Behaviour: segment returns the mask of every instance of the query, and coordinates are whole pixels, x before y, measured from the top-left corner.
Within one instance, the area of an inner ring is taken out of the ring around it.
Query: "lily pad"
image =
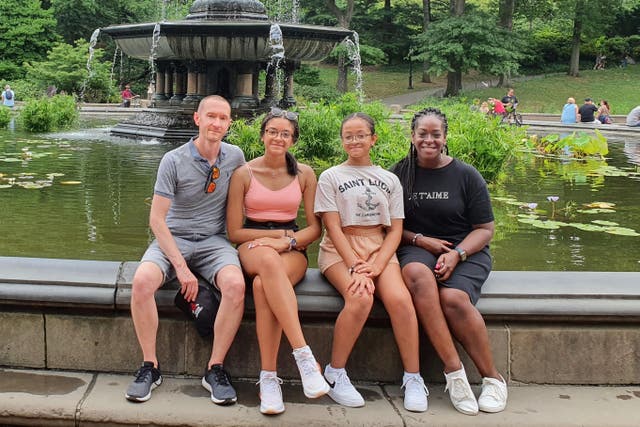
[[[0,189],[3,189],[10,188],[13,186],[10,184],[2,184],[1,186],[0,184]]]
[[[520,218],[517,221],[529,224],[537,228],[548,229],[558,229],[562,226],[569,225],[563,222],[555,221],[543,221],[538,219]]]
[[[80,181],[60,181],[60,184],[67,185],[77,185],[83,183]]]
[[[615,213],[616,211],[612,209],[606,209],[597,208],[593,209],[581,209],[576,211],[580,213],[590,214],[609,213]]]
[[[15,158],[11,157],[8,158],[0,159],[1,161],[8,162],[22,162],[22,159]]]
[[[618,226],[619,224],[615,222],[603,220],[594,220],[591,222],[604,226]]]
[[[591,202],[593,203],[584,204],[585,207],[592,208],[612,209],[615,205],[615,203],[605,202]]]
[[[570,226],[584,231],[603,231],[606,229],[605,228],[599,225],[592,224],[578,223],[572,223],[568,225]]]
[[[605,230],[606,233],[618,235],[629,236],[640,236],[640,233],[638,233],[634,230],[629,228],[621,227],[607,227]]]

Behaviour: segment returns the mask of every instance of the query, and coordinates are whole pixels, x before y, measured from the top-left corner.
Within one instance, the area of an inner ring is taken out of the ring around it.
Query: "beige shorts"
[[[380,227],[378,228],[368,229],[348,228],[342,230],[352,249],[360,259],[368,261],[373,261],[377,255],[384,240],[386,234],[384,228]],[[329,267],[344,261],[341,257],[327,233],[325,233],[319,247],[318,264],[319,269],[323,274]],[[388,263],[399,264],[398,258],[394,253]]]

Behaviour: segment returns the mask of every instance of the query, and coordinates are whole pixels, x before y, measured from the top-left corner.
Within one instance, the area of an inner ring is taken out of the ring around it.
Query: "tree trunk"
[[[427,32],[430,22],[430,0],[423,0],[423,31]],[[430,76],[428,72],[429,65],[428,61],[425,60],[423,63],[422,82],[427,83],[431,83]]]
[[[570,62],[570,66],[568,74],[575,77],[579,76],[580,43],[582,28],[582,12],[584,7],[587,7],[582,0],[576,0],[576,9],[574,18],[574,22],[572,40],[572,48]]]
[[[448,72],[447,79],[447,87],[445,91],[445,96],[449,97],[453,96],[457,96],[462,88],[462,73],[459,66],[458,67],[454,67],[454,71]],[[465,4],[465,0],[450,0],[450,12],[452,16],[462,16],[464,13]]]
[[[347,68],[345,62],[345,55],[341,53],[338,57],[338,74],[337,78],[336,89],[339,93],[343,94],[347,92]]]
[[[509,31],[512,31],[513,25],[513,17],[515,9],[515,0],[500,0],[499,5],[499,25],[503,28]],[[502,87],[506,84],[509,84],[509,77],[503,73],[499,76],[498,87]]]

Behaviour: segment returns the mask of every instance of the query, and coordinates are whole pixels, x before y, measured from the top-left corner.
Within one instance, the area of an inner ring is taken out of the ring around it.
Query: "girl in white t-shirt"
[[[351,383],[345,370],[348,358],[370,313],[375,296],[381,299],[389,315],[405,371],[402,385],[405,389],[404,406],[409,411],[426,412],[428,391],[420,374],[419,359],[418,323],[410,295],[403,281],[398,260],[395,253],[402,236],[404,211],[402,186],[393,173],[371,163],[370,150],[377,140],[373,118],[363,113],[354,113],[344,120],[341,127],[341,138],[348,157],[346,162],[325,171],[319,177],[314,210],[322,219],[326,232],[320,246],[318,265],[322,273],[343,296],[345,304],[336,321],[334,331],[331,363],[326,366],[324,375],[331,386],[329,396],[338,403],[352,407],[364,406],[364,399]]]

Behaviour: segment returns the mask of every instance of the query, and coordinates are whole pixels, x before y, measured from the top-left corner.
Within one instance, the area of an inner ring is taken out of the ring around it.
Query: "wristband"
[[[423,234],[419,233],[416,233],[411,240],[411,245],[415,246],[417,241],[418,237],[423,237]]]
[[[289,246],[288,251],[290,251],[296,248],[297,244],[295,237],[289,237]]]

